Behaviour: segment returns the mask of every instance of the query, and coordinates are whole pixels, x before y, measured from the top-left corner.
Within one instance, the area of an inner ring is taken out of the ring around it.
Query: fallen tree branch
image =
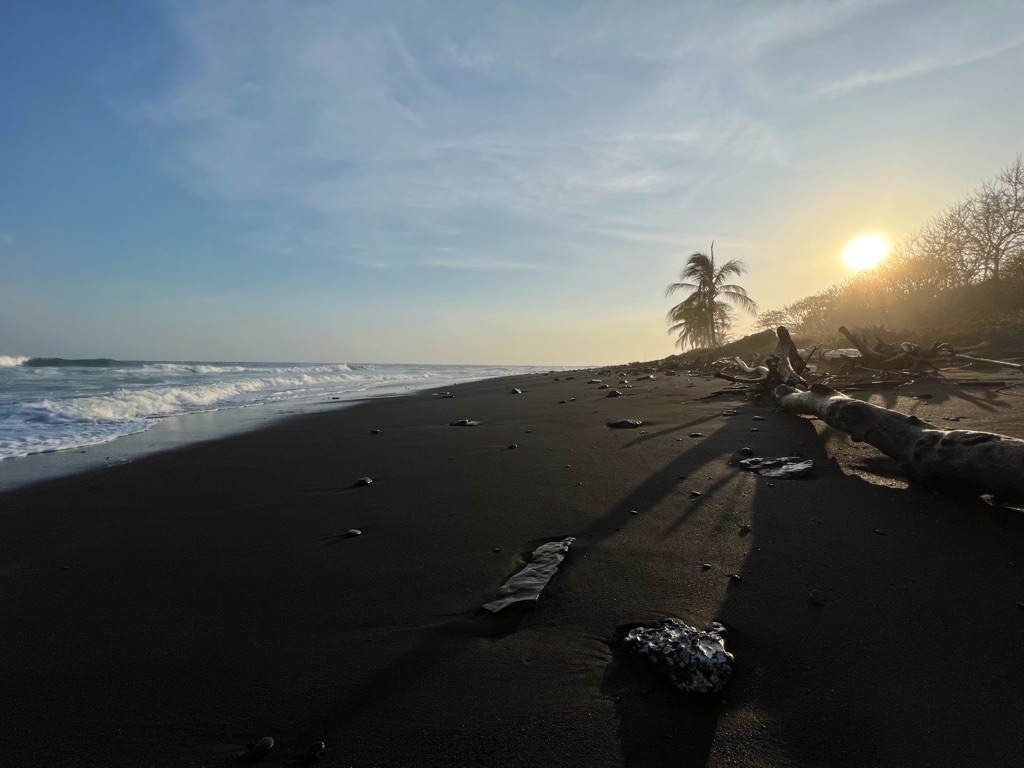
[[[713,374],[714,377],[734,383],[749,385],[756,385],[765,382],[768,378],[767,374],[761,377],[748,379],[737,377],[718,371]]]
[[[962,360],[970,362],[976,362],[998,366],[1014,368],[1018,370],[1024,370],[1024,365],[1014,363],[1006,361],[1002,361],[989,359],[979,358],[963,354],[956,354],[951,357],[957,360]]]
[[[849,397],[825,385],[812,385],[809,391],[802,392],[781,384],[773,393],[780,406],[791,412],[815,415],[831,426],[847,433],[857,442],[867,442],[895,460],[912,480],[933,486],[980,494],[992,494],[999,502],[1024,503],[1024,440],[993,433],[940,429],[912,415],[904,414]]]
[[[797,353],[796,348],[787,329],[783,326],[779,326],[776,332],[779,340],[775,352],[777,373],[780,383],[794,386],[799,385],[806,387],[807,383],[799,375],[796,369],[802,370],[807,366]],[[772,366],[769,362],[769,371]]]
[[[742,359],[737,356],[732,361],[740,371],[746,374],[760,374],[765,377],[768,373],[768,368],[763,365],[747,365]]]

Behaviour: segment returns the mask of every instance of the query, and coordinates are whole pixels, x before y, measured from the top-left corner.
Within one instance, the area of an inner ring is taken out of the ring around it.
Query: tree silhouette
[[[710,255],[698,252],[691,255],[680,275],[680,282],[670,284],[666,289],[666,297],[681,289],[691,293],[688,297],[668,311],[666,319],[670,326],[668,333],[677,333],[677,343],[681,349],[719,346],[724,340],[726,334],[733,321],[733,314],[728,302],[750,313],[756,313],[757,305],[748,295],[745,289],[738,285],[725,282],[731,276],[739,276],[745,273],[746,268],[742,261],[733,259],[719,266],[715,263],[713,241]]]

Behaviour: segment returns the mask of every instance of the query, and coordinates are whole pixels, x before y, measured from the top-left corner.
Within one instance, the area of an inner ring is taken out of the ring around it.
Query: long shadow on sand
[[[756,738],[786,753],[795,765],[859,766],[872,765],[958,766],[972,764],[982,752],[987,766],[1015,766],[1024,752],[1024,735],[1017,726],[1024,716],[1020,687],[1024,682],[1024,628],[1021,609],[1024,562],[1024,513],[991,506],[979,499],[939,496],[916,487],[894,489],[847,474],[827,452],[810,419],[779,413],[756,451],[765,456],[801,451],[818,465],[813,479],[754,483],[754,494],[741,503],[750,514],[749,554],[741,570],[742,581],[730,584],[717,618],[727,625],[739,668],[728,694],[730,709],[747,710],[767,726]],[[720,463],[734,458],[746,431],[725,426],[692,445],[650,475],[577,536],[580,553],[631,524],[630,509],[649,508],[677,493],[681,511],[664,534],[669,535],[699,512],[716,509],[718,531],[732,528],[730,482],[738,470],[722,474]],[[666,765],[704,765],[719,728],[716,710],[689,711],[667,697],[641,701],[618,694],[644,674],[617,656],[607,668],[603,690],[619,697],[620,739],[626,765],[650,765],[652,742],[666,752]],[[889,459],[871,458],[863,469],[892,478],[898,477]],[[809,599],[812,590],[825,597],[823,606]],[[717,471],[704,478],[701,470],[715,463]],[[1004,403],[986,403],[989,408],[1006,408]],[[702,495],[683,496],[691,487]],[[671,729],[673,711],[680,717]]]
[[[730,630],[731,648],[740,664],[729,704],[752,709],[772,725],[768,738],[785,746],[799,765],[861,766],[870,765],[955,766],[974,764],[983,753],[986,766],[1018,766],[1024,743],[1018,724],[1024,715],[1020,692],[1024,671],[1020,650],[1024,636],[1019,606],[1024,562],[1024,514],[972,499],[936,495],[916,487],[894,490],[845,474],[835,462],[825,462],[813,481],[769,488],[759,483],[753,500],[752,545],[739,583],[732,585],[718,615]],[[812,589],[825,598],[824,606],[807,600]],[[792,426],[802,434],[812,427],[806,422]]]

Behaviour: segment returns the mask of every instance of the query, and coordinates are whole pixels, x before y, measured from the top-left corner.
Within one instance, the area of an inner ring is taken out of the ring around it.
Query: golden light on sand
[[[888,255],[892,248],[892,244],[885,237],[875,234],[867,234],[858,237],[848,244],[843,253],[843,260],[851,268],[858,271],[872,268],[881,263]]]

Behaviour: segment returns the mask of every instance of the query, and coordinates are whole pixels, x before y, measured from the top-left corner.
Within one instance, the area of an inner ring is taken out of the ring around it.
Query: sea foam
[[[0,459],[94,445],[146,430],[168,417],[273,403],[343,401],[367,394],[391,394],[438,385],[541,370],[533,367],[511,366],[364,365],[336,363],[153,362],[109,361],[110,365],[72,366],[70,361],[44,366],[21,365],[26,361],[44,358],[2,357],[0,368]]]

